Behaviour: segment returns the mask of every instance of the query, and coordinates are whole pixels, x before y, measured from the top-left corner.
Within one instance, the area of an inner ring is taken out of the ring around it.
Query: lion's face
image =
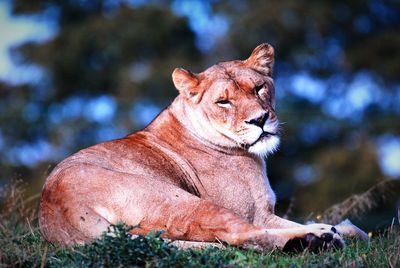
[[[197,135],[213,144],[229,148],[242,148],[252,153],[263,156],[275,150],[279,144],[278,121],[275,112],[275,98],[273,81],[271,76],[273,60],[273,48],[267,44],[262,44],[256,48],[248,59],[244,61],[234,61],[219,63],[199,74],[194,74],[182,69],[175,69],[173,76],[174,82],[184,100],[187,113]]]

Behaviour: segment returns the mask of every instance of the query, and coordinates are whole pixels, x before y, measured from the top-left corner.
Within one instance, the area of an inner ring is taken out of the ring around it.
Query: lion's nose
[[[256,118],[252,119],[248,121],[245,121],[246,123],[255,125],[261,127],[262,129],[265,123],[269,117],[269,113],[267,112],[265,113],[264,113],[260,116]]]

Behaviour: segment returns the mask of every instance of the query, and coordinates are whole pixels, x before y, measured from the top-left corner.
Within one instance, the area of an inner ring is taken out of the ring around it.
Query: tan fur
[[[143,130],[121,139],[105,142],[80,151],[60,163],[49,176],[44,186],[41,199],[39,217],[40,226],[43,236],[49,241],[65,245],[88,242],[100,236],[109,224],[114,224],[120,220],[129,225],[141,226],[131,231],[135,234],[146,234],[152,230],[164,230],[167,237],[174,240],[199,241],[208,242],[223,241],[233,245],[244,245],[263,249],[282,248],[288,240],[311,233],[319,237],[328,232],[340,239],[330,226],[322,224],[302,225],[282,219],[274,215],[275,197],[267,179],[264,157],[278,146],[278,122],[275,112],[275,101],[272,74],[274,51],[270,45],[262,44],[256,48],[247,60],[218,63],[200,74],[194,74],[183,69],[176,69],[173,74],[173,81],[180,94],[152,123]]]

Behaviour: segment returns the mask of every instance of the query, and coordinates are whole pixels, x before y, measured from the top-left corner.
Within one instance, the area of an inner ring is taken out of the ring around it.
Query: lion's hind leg
[[[335,227],[342,236],[346,238],[355,238],[366,241],[369,238],[367,234],[362,230],[353,224],[352,223],[350,220],[346,219],[337,225]]]

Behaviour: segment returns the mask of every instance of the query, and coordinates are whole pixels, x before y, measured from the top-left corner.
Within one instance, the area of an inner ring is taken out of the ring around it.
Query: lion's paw
[[[314,252],[319,252],[323,250],[327,250],[341,248],[345,245],[344,241],[334,226],[323,224],[313,224],[311,225],[307,225],[306,229],[307,233],[302,237],[298,237],[290,240],[284,245],[283,251],[288,252],[300,252],[306,250]]]
[[[333,239],[335,235],[338,235],[337,229],[334,226],[326,224],[308,224],[310,225],[306,225],[306,229],[307,233],[312,234],[321,239],[325,241],[329,241]]]

